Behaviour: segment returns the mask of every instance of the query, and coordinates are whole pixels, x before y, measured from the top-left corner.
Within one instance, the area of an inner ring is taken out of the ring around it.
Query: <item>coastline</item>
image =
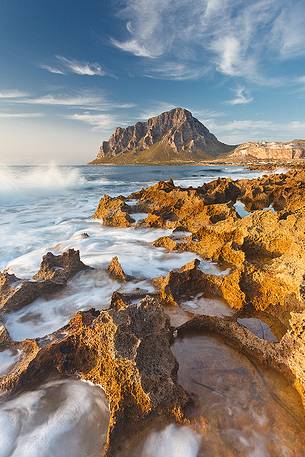
[[[304,173],[292,170],[286,173],[271,174],[251,179],[216,178],[198,187],[178,186],[172,181],[162,181],[124,196],[102,197],[93,216],[95,223],[114,230],[144,230],[154,234],[156,230],[165,230],[169,233],[153,240],[151,249],[164,254],[164,260],[174,254],[190,253],[193,259],[179,268],[173,268],[161,275],[143,279],[139,273],[127,273],[119,255],[113,258],[107,268],[97,269],[82,263],[79,252],[71,249],[55,256],[50,253],[44,256],[39,270],[31,279],[21,280],[5,271],[1,274],[2,315],[19,312],[47,294],[49,302],[52,296],[63,293],[75,276],[102,274],[116,283],[110,305],[101,310],[81,310],[72,317],[68,324],[44,337],[14,341],[5,328],[5,318],[1,330],[1,346],[5,351],[18,351],[22,355],[9,372],[0,378],[0,387],[13,395],[36,383],[45,381],[51,372],[83,379],[102,386],[110,405],[110,416],[105,446],[107,456],[120,456],[120,446],[126,446],[135,430],[145,434],[156,417],[168,424],[189,425],[196,433],[205,434],[204,422],[212,420],[207,411],[195,402],[195,407],[190,407],[190,380],[187,369],[183,372],[188,360],[201,355],[191,344],[209,344],[217,357],[225,351],[229,366],[234,361],[242,372],[258,367],[258,371],[275,395],[280,395],[285,406],[277,412],[278,427],[289,427],[300,456],[304,449],[302,435],[296,438],[296,425],[285,412],[291,407],[300,424],[305,401],[304,354],[304,307],[303,303],[304,253]],[[211,445],[221,448],[229,444],[224,440],[210,437]],[[81,243],[90,242],[91,231],[78,234]],[[210,377],[214,369],[211,361],[205,366]],[[93,236],[103,236],[103,230],[97,225]],[[251,369],[245,365],[243,356],[252,362]],[[213,347],[216,336],[221,343]],[[279,451],[275,447],[272,456]]]

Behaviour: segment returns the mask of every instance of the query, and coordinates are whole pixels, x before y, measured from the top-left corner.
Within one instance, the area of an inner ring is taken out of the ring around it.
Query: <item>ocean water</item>
[[[100,198],[106,193],[112,196],[125,195],[163,180],[173,178],[175,183],[184,186],[197,186],[221,176],[235,178],[260,176],[258,172],[250,172],[240,167],[198,167],[188,166],[174,167],[168,166],[160,167],[130,166],[124,167],[96,166],[60,167],[53,165],[42,167],[6,167],[0,165],[0,268],[17,265],[16,270],[24,265],[24,275],[32,273],[32,263],[36,255],[40,257],[46,250],[56,248],[57,243],[76,244],[82,232],[94,231],[98,229],[105,241],[111,244],[119,238],[125,237],[128,244],[132,239],[141,239],[144,243],[158,237],[146,235],[144,231],[133,231],[133,235],[123,235],[114,229],[103,229],[98,222],[92,221],[91,217]],[[88,245],[85,251],[89,250]]]
[[[105,273],[105,269],[113,256],[118,256],[123,267],[127,274],[135,276],[134,287],[161,275],[194,259],[196,255],[190,252],[180,253],[170,253],[161,248],[152,247],[152,242],[159,237],[170,234],[169,230],[152,229],[103,227],[100,222],[92,219],[92,215],[101,197],[105,194],[113,196],[126,195],[162,180],[173,179],[175,183],[184,186],[199,186],[220,176],[236,179],[243,177],[255,177],[260,174],[240,167],[201,167],[185,166],[177,167],[139,166],[117,167],[103,166],[60,167],[53,165],[42,167],[0,167],[0,269],[7,269],[21,278],[30,279],[38,269],[43,255],[50,250],[57,255],[69,248],[79,249],[83,261],[97,270],[79,274],[71,280],[66,288],[50,298],[40,298],[21,310],[9,313],[4,316],[4,321],[12,338],[18,341],[28,338],[41,337],[56,330],[66,324],[75,313],[92,307],[103,309],[109,306],[112,292],[119,288],[119,284],[114,281]],[[206,271],[217,273],[217,266],[211,262],[203,262],[202,267]],[[82,237],[83,233],[87,233],[90,237]]]
[[[218,177],[249,178],[260,176],[262,172],[251,172],[241,167],[195,167],[191,166],[171,167],[143,166],[117,167],[105,166],[59,167],[52,165],[44,167],[0,167],[0,269],[7,269],[22,278],[30,278],[38,270],[42,255],[49,251],[58,254],[69,248],[79,249],[83,261],[96,269],[79,273],[68,283],[67,287],[49,297],[40,298],[22,309],[2,316],[12,338],[18,341],[28,338],[42,337],[66,324],[77,311],[93,307],[103,309],[109,307],[112,291],[122,288],[129,292],[137,287],[142,290],[153,291],[152,279],[182,265],[198,256],[191,252],[173,253],[152,246],[152,242],[160,236],[170,234],[171,230],[103,227],[100,222],[91,218],[101,196],[107,194],[112,196],[125,195],[171,177],[180,186],[199,186]],[[99,387],[75,380],[60,379],[51,381],[7,399],[0,397],[0,457],[54,456],[93,457],[101,455],[109,416],[107,400]],[[190,428],[171,424],[161,429],[152,430],[143,442],[138,442],[130,456],[153,457],[211,457],[218,454],[215,450],[222,430],[229,435],[222,440],[235,451],[236,443],[243,449],[239,456],[274,457],[280,455],[293,457],[293,444],[301,445],[295,438],[276,444],[276,451],[261,449],[261,439],[252,440],[254,432],[263,433],[261,423],[255,425],[253,435],[241,434],[244,425],[254,418],[242,409],[247,400],[240,403],[243,415],[238,412],[235,422],[222,409],[222,404],[215,395],[203,396],[196,383],[189,388],[196,393],[199,406],[205,400],[204,410],[216,411],[216,420],[227,420],[218,431],[218,423],[202,435]],[[231,387],[231,374],[214,372],[214,360],[222,360],[223,356],[212,352],[210,339],[198,341],[200,351],[184,351],[190,364],[196,354],[205,354],[211,369],[202,371],[211,377],[204,383],[220,381],[224,376]],[[126,272],[135,277],[133,281],[123,286],[109,277],[104,268],[116,254]],[[11,370],[22,355],[16,351],[3,350],[0,354],[0,376]],[[179,374],[182,385],[184,369],[198,377],[198,367],[205,367],[205,360],[188,367],[183,358]],[[193,302],[184,304],[193,309],[215,307],[213,303],[196,296]],[[215,263],[202,261],[201,268],[214,274],[224,274]],[[264,411],[271,420],[278,416],[278,410]],[[287,422],[283,413],[280,424],[282,428],[295,426]],[[239,389],[241,398],[248,393],[248,389]],[[174,351],[179,360],[179,346],[177,342]],[[217,310],[223,313],[223,304],[219,303]],[[233,379],[233,385],[242,385],[241,381]],[[242,423],[235,423],[240,415]],[[210,353],[212,359],[211,364],[208,359]],[[85,232],[89,237],[82,237]],[[241,372],[238,365],[237,374]]]

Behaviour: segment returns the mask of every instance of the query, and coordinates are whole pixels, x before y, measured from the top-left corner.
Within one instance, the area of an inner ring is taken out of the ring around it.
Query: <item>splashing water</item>
[[[184,426],[180,427],[173,424],[170,424],[161,431],[152,433],[145,442],[143,451],[140,457],[196,457],[198,453],[200,445],[201,437],[189,428]]]
[[[87,182],[85,178],[81,176],[79,170],[70,168],[64,169],[53,164],[51,164],[46,167],[24,167],[21,172],[19,168],[0,165],[0,180],[1,184],[0,191],[0,202],[8,203],[14,200],[23,200],[27,198],[32,198],[41,195],[52,195],[55,193],[59,193],[67,189],[75,189],[85,186]]]

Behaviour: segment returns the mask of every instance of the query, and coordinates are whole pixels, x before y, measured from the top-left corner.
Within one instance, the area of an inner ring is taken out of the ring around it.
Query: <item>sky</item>
[[[291,140],[305,137],[305,0],[175,0],[0,0],[0,164],[41,164],[50,162],[76,164],[86,163],[95,156],[101,142],[107,139],[117,126],[126,126],[178,106],[189,109],[220,140],[229,144],[236,144],[250,140]]]

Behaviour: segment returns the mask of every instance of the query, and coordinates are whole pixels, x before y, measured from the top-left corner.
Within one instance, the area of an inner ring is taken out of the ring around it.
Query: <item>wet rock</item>
[[[11,340],[9,335],[4,324],[1,324],[0,322],[0,347],[2,347],[6,346],[11,343]]]
[[[196,259],[177,270],[172,271],[167,275],[156,280],[155,283],[158,286],[161,300],[169,305],[173,305],[179,303],[183,299],[198,295],[200,293],[207,297],[221,297],[233,308],[239,309],[244,305],[245,297],[244,293],[240,290],[239,281],[239,273],[237,270],[224,275],[216,275],[208,274],[200,270],[200,261]]]
[[[139,304],[126,307],[114,307],[107,311],[97,312],[92,310],[87,312],[78,313],[67,326],[54,334],[46,341],[42,342],[29,340],[23,343],[27,353],[11,373],[0,379],[1,389],[17,389],[47,377],[53,370],[66,375],[78,375],[82,378],[102,386],[108,398],[110,410],[110,418],[106,455],[116,455],[116,449],[123,443],[123,433],[133,433],[137,431],[141,422],[155,415],[173,416],[179,420],[183,417],[182,409],[190,398],[177,383],[177,363],[171,352],[172,331],[168,318],[161,307],[155,300],[147,298]]]
[[[114,226],[121,227],[128,227],[132,225],[133,221],[128,213],[130,209],[126,203],[123,197],[112,198],[107,195],[105,195],[100,201],[96,210],[93,216],[96,219],[101,219],[104,225]]]
[[[55,283],[64,284],[72,277],[77,273],[82,270],[88,268],[80,259],[80,255],[79,251],[75,251],[74,249],[70,249],[57,256],[49,252],[44,256],[42,261],[40,267],[39,271],[33,276],[33,279],[41,281],[51,281]]]
[[[109,264],[107,269],[109,273],[114,279],[125,282],[126,281],[132,278],[126,274],[123,269],[119,261],[119,259],[116,255],[115,258],[114,256]]]
[[[68,280],[78,272],[88,267],[80,261],[79,251],[69,250],[60,255],[56,256],[50,252],[44,256],[39,270],[34,276],[33,281],[27,280],[21,280],[6,272],[0,274],[0,308],[2,311],[19,309],[29,304],[39,297],[54,292],[60,288],[65,286]]]

